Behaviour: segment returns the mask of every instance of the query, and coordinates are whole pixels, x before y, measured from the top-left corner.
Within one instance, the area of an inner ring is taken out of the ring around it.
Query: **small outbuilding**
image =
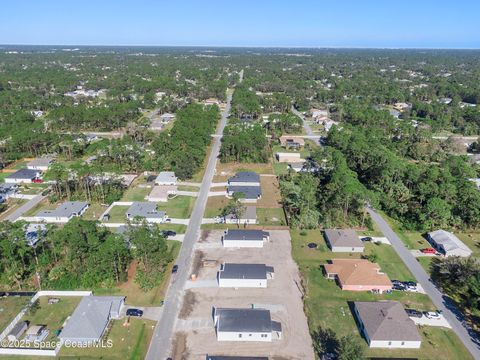
[[[27,330],[29,325],[28,321],[21,321],[16,324],[12,329],[7,336],[8,341],[12,341],[19,340]]]

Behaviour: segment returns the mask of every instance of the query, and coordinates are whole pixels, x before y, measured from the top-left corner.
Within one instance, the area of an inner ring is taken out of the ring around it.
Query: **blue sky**
[[[480,48],[480,28],[479,24],[480,0],[459,0],[453,1],[435,0],[403,0],[399,1],[383,0],[296,0],[292,1],[280,0],[182,0],[94,0],[3,0],[0,4],[0,44],[105,45],[167,45],[246,46],[367,47],[475,48]]]

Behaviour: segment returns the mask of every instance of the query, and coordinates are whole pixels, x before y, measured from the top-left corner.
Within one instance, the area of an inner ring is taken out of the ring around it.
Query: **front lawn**
[[[0,332],[2,332],[7,325],[16,317],[19,312],[23,309],[30,299],[30,297],[22,296],[23,297],[15,296],[4,297],[0,298]]]

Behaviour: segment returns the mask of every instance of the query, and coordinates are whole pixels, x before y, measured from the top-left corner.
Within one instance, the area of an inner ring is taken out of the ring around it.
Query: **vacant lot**
[[[358,257],[360,254],[345,254],[333,253],[329,251],[318,229],[309,231],[292,231],[292,238],[293,256],[299,265],[303,281],[303,286],[306,290],[305,308],[309,321],[309,325],[311,332],[320,327],[333,329],[339,336],[351,334],[361,337],[350,309],[351,302],[356,301],[395,300],[400,301],[407,307],[423,310],[433,310],[434,306],[426,295],[413,293],[395,292],[381,295],[364,292],[356,292],[342,291],[334,281],[330,281],[325,278],[320,265],[329,259]],[[408,357],[426,359],[471,359],[470,355],[453,332],[449,329],[424,327],[419,329],[423,339],[421,350],[378,350],[367,349],[367,356],[407,358]],[[367,244],[366,253],[375,253],[382,270],[392,278],[403,280],[412,278],[410,274],[399,258],[389,245],[381,245]],[[318,250],[309,249],[306,245],[311,242],[318,243]]]
[[[0,334],[4,329],[16,316],[24,307],[29,301],[30,297],[24,297],[11,296],[7,297],[0,298]]]
[[[306,318],[303,312],[298,269],[291,257],[290,235],[288,231],[270,231],[270,241],[261,249],[224,249],[221,245],[220,238],[222,231],[204,231],[196,252],[201,251],[203,259],[215,260],[217,265],[222,262],[263,263],[275,267],[275,276],[268,284],[268,289],[248,288],[240,289],[218,288],[215,283],[218,266],[200,267],[195,287],[188,291],[187,306],[183,307],[183,318],[177,322],[178,345],[186,340],[186,346],[175,346],[182,354],[174,354],[177,359],[203,359],[206,353],[228,354],[241,356],[264,355],[276,356],[287,359],[304,360],[314,360]],[[212,307],[250,307],[253,303],[256,306],[270,309],[273,319],[282,323],[283,335],[281,340],[275,340],[270,343],[226,342],[217,342],[212,319]],[[203,282],[207,283],[206,287],[197,286]]]
[[[262,195],[261,199],[257,201],[257,206],[263,208],[278,208],[282,207],[281,202],[281,197],[278,180],[275,176],[271,176],[265,175],[260,178],[261,183]]]
[[[145,197],[149,194],[152,189],[151,187],[142,187],[138,186],[138,182],[136,180],[125,192],[121,200],[122,201],[145,201]]]

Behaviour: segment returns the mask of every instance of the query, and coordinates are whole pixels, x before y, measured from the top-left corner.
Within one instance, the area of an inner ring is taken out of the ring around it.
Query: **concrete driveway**
[[[142,318],[149,319],[147,320],[159,321],[161,317],[163,311],[163,307],[144,307],[129,305],[123,306],[122,313],[121,317],[125,317],[127,309],[133,308],[142,310],[144,312]]]
[[[442,314],[440,314],[440,318],[436,319],[430,319],[425,316],[425,315],[420,318],[416,317],[410,317],[414,322],[416,325],[429,326],[442,327],[449,328],[451,329],[452,327]]]

